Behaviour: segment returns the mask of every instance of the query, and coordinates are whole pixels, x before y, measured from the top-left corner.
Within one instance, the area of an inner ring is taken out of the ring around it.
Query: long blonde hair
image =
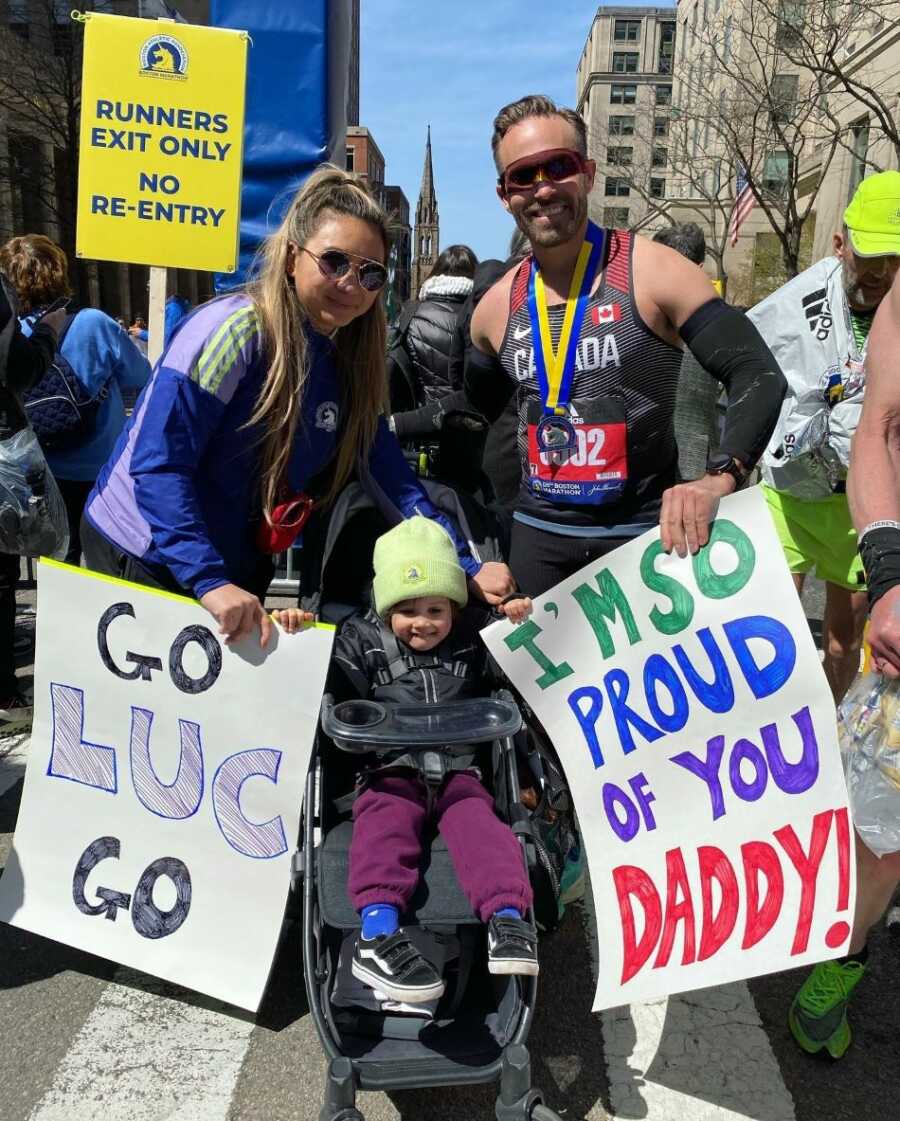
[[[345,215],[369,222],[383,237],[386,265],[392,236],[387,216],[362,182],[334,165],[324,164],[310,175],[293,199],[278,230],[264,241],[257,257],[257,277],[247,288],[260,316],[268,371],[248,427],[261,423],[265,433],[262,440],[262,502],[264,515],[270,522],[272,509],[278,503],[299,421],[310,370],[306,332],[308,316],[297,298],[292,279],[288,278],[289,242],[303,247],[317,229],[322,219],[330,214]],[[335,338],[337,367],[342,396],[340,435],[334,474],[324,503],[332,502],[352,474],[358,459],[366,456],[374,441],[378,420],[387,405],[385,368],[386,324],[381,297],[377,298],[368,311],[337,331]]]

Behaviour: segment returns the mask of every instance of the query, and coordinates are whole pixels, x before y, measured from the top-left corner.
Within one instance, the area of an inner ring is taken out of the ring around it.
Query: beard
[[[552,248],[568,242],[577,236],[588,214],[588,203],[586,194],[573,198],[568,195],[543,205],[552,206],[560,205],[564,208],[553,217],[550,224],[539,222],[542,208],[538,203],[530,203],[516,218],[516,225],[535,247]]]
[[[872,287],[863,287],[861,280],[866,278],[866,274],[858,275],[855,268],[845,259],[842,264],[842,283],[849,307],[853,310],[863,312],[874,311],[887,294],[890,289],[893,277],[890,273],[879,279],[872,278]]]

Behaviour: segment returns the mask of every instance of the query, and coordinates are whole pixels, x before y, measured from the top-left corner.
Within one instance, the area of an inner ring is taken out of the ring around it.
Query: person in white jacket
[[[761,462],[763,489],[799,594],[807,573],[812,571],[827,584],[823,626],[824,668],[836,702],[842,698],[857,672],[866,613],[865,579],[845,490],[851,443],[859,418],[865,386],[864,367],[868,334],[875,312],[887,293],[900,263],[900,172],[890,171],[870,176],[861,182],[844,214],[844,228],[833,236],[834,254],[799,274],[748,313],[780,364],[789,386],[775,431]]]
[[[900,279],[895,279],[874,320],[866,362],[867,390],[854,436],[847,488],[853,523],[859,535],[859,552],[865,569],[869,603],[869,628],[867,634],[873,670],[889,678],[900,678]],[[900,852],[874,852],[857,834],[856,845],[856,899],[849,953],[843,958],[818,964],[809,974],[792,1001],[789,1017],[790,1030],[800,1047],[811,1054],[823,1051],[839,1059],[853,1041],[847,1013],[852,993],[865,976],[868,965],[868,934],[888,909],[900,881]],[[892,801],[886,789],[877,801],[877,810],[889,820],[898,813],[899,792]],[[900,208],[895,206],[891,215],[900,225]],[[873,711],[883,720],[886,709],[880,706]]]

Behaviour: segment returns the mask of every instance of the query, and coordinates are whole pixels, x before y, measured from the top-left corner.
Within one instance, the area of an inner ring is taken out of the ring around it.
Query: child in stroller
[[[402,928],[400,920],[417,886],[424,828],[431,814],[437,819],[460,883],[476,915],[488,926],[488,971],[495,974],[537,975],[536,931],[526,917],[533,898],[518,839],[494,811],[493,802],[474,765],[475,746],[461,745],[420,754],[394,747],[378,752],[375,764],[361,774],[354,803],[348,891],[362,922],[350,969],[358,980],[396,1001],[412,1004],[434,1001],[444,992],[444,980]],[[415,517],[396,526],[377,540],[374,555],[373,611],[346,621],[336,642],[332,687],[340,696],[408,705],[435,705],[485,694],[487,658],[470,613],[461,613],[467,602],[466,580],[446,531],[427,518]],[[289,632],[303,625],[305,614],[293,609],[276,613],[276,620]],[[500,609],[517,622],[527,617],[531,602],[520,597]]]

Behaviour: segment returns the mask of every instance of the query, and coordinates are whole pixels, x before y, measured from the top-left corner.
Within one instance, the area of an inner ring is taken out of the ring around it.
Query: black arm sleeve
[[[464,375],[464,386],[468,410],[481,413],[492,425],[504,411],[515,386],[506,374],[498,358],[485,354],[473,346],[468,350]]]
[[[392,418],[395,433],[401,441],[422,437],[432,436],[440,431],[445,413],[467,409],[466,396],[464,390],[458,390],[439,399],[429,402],[417,409],[394,413]]]
[[[680,334],[694,356],[705,370],[725,386],[727,393],[727,409],[721,450],[739,459],[748,469],[753,467],[765,448],[778,420],[781,404],[787,390],[787,383],[774,357],[756,328],[741,311],[716,298],[699,307],[682,326]]]

